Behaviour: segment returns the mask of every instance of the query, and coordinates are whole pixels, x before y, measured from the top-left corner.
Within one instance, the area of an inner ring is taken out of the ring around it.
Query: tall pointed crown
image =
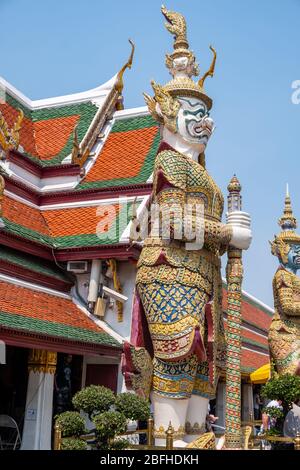
[[[278,219],[278,223],[282,230],[276,237],[275,235],[274,241],[270,242],[272,250],[272,254],[277,256],[280,255],[284,262],[287,261],[287,255],[289,251],[289,244],[300,244],[300,236],[294,231],[297,227],[297,221],[293,214],[291,203],[291,197],[290,199],[288,184],[286,188],[286,193],[283,213],[281,217]]]
[[[281,227],[283,231],[292,231],[297,228],[297,223],[296,219],[293,214],[291,203],[291,199],[289,193],[289,188],[287,183],[285,201],[283,215],[279,218],[278,223]]]
[[[208,76],[213,77],[216,59],[216,51],[211,45],[210,48],[213,53],[213,57],[211,65],[208,71],[196,82],[190,77],[199,75],[199,69],[193,52],[189,49],[189,45],[187,39],[186,22],[184,16],[178,13],[167,10],[165,6],[161,6],[161,10],[167,21],[165,25],[167,29],[174,37],[173,52],[170,54],[166,54],[166,65],[172,75],[173,79],[163,86],[157,84],[153,81],[151,82],[155,95],[155,100],[148,95],[144,94],[147,104],[152,115],[158,119],[155,109],[156,103],[162,104],[164,101],[169,109],[172,98],[178,96],[190,96],[198,98],[204,101],[209,109],[212,107],[212,99],[204,92],[204,82]],[[176,106],[173,105],[173,112],[177,113]]]

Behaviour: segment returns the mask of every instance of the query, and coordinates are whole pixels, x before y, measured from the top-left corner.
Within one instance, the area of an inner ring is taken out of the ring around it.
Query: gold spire
[[[167,10],[163,4],[161,10],[163,14],[167,21],[165,24],[166,29],[172,34],[174,35],[174,50],[179,49],[188,49],[189,47],[186,34],[186,21],[183,15],[179,13],[174,12]]]
[[[173,111],[177,106],[172,100],[176,100],[176,96],[191,96],[202,100],[207,105],[208,111],[212,106],[212,99],[204,92],[204,82],[208,76],[213,76],[216,62],[216,51],[211,45],[210,48],[213,53],[213,57],[211,65],[208,71],[196,82],[190,77],[199,75],[199,69],[193,52],[189,49],[189,45],[187,39],[187,33],[186,20],[182,14],[168,10],[164,5],[161,10],[167,21],[165,25],[167,29],[174,37],[173,52],[170,54],[166,54],[166,65],[173,78],[163,86],[158,85],[152,80],[152,85],[154,92],[154,99],[148,95],[144,95],[150,112],[153,118],[161,122],[162,118],[158,115],[156,107],[157,102],[162,108],[162,99],[166,102],[164,108],[170,108],[170,102]]]
[[[283,215],[279,218],[278,223],[282,230],[277,236],[275,235],[273,242],[270,242],[272,255],[279,256],[284,263],[287,263],[288,259],[287,257],[290,249],[290,244],[300,244],[300,236],[294,231],[297,227],[297,221],[293,214],[291,203],[291,199],[289,193],[288,184],[286,188],[286,192]]]
[[[238,179],[235,174],[234,174],[228,185],[227,190],[228,188],[228,192],[240,192],[241,190],[241,185]]]
[[[291,199],[289,193],[289,188],[287,183],[286,189],[286,193],[284,207],[283,215],[281,217],[278,221],[279,226],[281,226],[282,230],[293,230],[297,228],[297,221],[293,214],[291,203]]]

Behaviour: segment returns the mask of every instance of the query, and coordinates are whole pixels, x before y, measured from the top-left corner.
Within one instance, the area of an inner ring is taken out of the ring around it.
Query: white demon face
[[[200,99],[189,97],[178,97],[177,99],[181,104],[177,117],[177,132],[184,140],[195,148],[202,152],[205,148],[214,128],[214,122],[209,116],[208,110],[206,104]]]

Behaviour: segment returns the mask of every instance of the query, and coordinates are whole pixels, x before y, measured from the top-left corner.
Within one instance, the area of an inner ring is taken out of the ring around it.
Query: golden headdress
[[[168,31],[174,35],[174,51],[170,54],[166,54],[166,65],[172,75],[173,79],[163,86],[156,84],[153,80],[151,83],[155,94],[154,99],[145,93],[144,96],[150,112],[157,121],[163,121],[157,112],[156,105],[159,104],[164,115],[165,115],[164,109],[168,109],[169,119],[176,118],[179,107],[177,104],[176,96],[190,96],[198,98],[204,101],[209,109],[212,107],[212,99],[204,92],[204,82],[208,76],[213,77],[216,59],[216,51],[211,45],[210,48],[213,53],[213,59],[209,70],[195,83],[191,77],[199,75],[199,70],[193,52],[189,50],[189,46],[186,34],[186,23],[185,18],[181,14],[167,10],[163,5],[161,9],[167,21],[165,25]]]
[[[300,236],[294,231],[297,227],[297,221],[293,214],[291,203],[291,199],[289,194],[288,185],[287,186],[285,200],[283,215],[279,218],[278,223],[282,230],[279,234],[275,237],[273,242],[270,242],[271,246],[271,250],[272,254],[281,258],[284,263],[288,262],[287,256],[290,249],[289,244],[300,244]]]

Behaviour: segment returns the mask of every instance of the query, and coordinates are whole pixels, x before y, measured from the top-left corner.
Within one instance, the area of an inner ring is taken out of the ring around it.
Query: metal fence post
[[[154,439],[153,434],[154,428],[154,421],[152,417],[151,416],[148,420],[147,425],[148,423],[147,430],[147,445],[151,446],[154,445]]]
[[[298,431],[297,430],[296,438],[294,440],[294,450],[300,450],[300,432]]]
[[[61,450],[61,438],[62,432],[60,427],[58,423],[55,423],[54,430],[54,450]]]
[[[171,424],[171,422],[170,421],[168,428],[166,432],[166,449],[169,450],[173,450],[173,441],[174,429]]]

